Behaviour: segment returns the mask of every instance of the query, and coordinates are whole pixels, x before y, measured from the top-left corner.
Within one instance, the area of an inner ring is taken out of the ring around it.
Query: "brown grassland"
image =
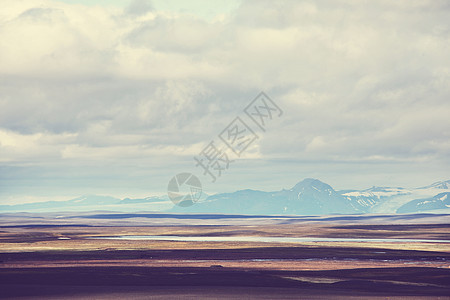
[[[14,226],[0,226],[0,299],[62,299],[148,299],[184,298],[231,299],[261,298],[266,299],[358,299],[362,298],[377,299],[431,298],[450,299],[450,243],[434,242],[323,242],[283,243],[253,242],[203,242],[139,240],[97,239],[92,237],[133,235],[220,236],[319,237],[346,238],[396,238],[440,240],[450,240],[450,224],[370,225],[343,225],[317,222],[305,224],[235,225],[191,226]]]

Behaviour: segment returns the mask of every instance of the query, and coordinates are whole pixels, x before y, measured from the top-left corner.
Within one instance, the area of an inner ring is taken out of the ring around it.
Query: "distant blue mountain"
[[[449,191],[444,193],[441,193],[432,197],[423,199],[419,199],[411,201],[403,205],[397,209],[397,213],[412,213],[428,211],[430,210],[445,209],[450,207],[450,195]]]
[[[167,196],[160,197],[130,198],[122,199],[106,196],[89,195],[65,201],[51,201],[11,205],[0,205],[0,212],[50,212],[73,211],[91,211],[95,210],[129,212],[145,211],[150,212],[187,213],[251,215],[319,215],[342,214],[385,213],[403,213],[427,211],[439,209],[450,209],[450,204],[448,198],[450,191],[450,181],[440,181],[425,187],[413,189],[407,189],[399,187],[374,187],[363,190],[348,190],[336,191],[329,185],[317,179],[307,178],[297,184],[290,189],[270,192],[246,189],[230,193],[223,193],[210,196],[203,193],[200,201],[189,207],[174,206]]]
[[[164,201],[161,197],[157,197],[154,196],[152,197],[139,198],[135,199],[126,198],[118,202],[118,204],[147,204],[160,201]]]
[[[428,186],[423,187],[419,189],[428,189],[432,188],[441,189],[450,189],[450,180],[446,181],[442,181],[436,182]]]
[[[244,214],[281,214],[316,215],[342,213],[350,214],[362,212],[343,196],[334,190],[331,186],[316,179],[308,178],[298,183],[291,189],[272,192],[266,192],[254,190],[243,190],[232,193],[226,193],[214,195],[207,198],[206,201],[200,202],[192,206],[184,208],[180,207],[174,207],[172,211],[176,212],[209,213]]]
[[[224,193],[211,196],[205,200],[189,207],[180,207],[176,206],[170,211],[180,213],[210,213],[243,214],[310,215],[343,214],[352,214],[373,213],[376,208],[383,207],[376,212],[389,213],[394,213],[396,209],[406,202],[416,199],[422,194],[435,195],[436,191],[440,191],[446,188],[450,181],[436,183],[420,189],[407,189],[399,187],[374,187],[364,190],[350,190],[336,191],[329,185],[317,179],[307,178],[288,190],[269,192],[254,190],[242,190],[231,193]]]
[[[103,196],[89,195],[65,201],[50,201],[30,203],[21,204],[13,205],[0,205],[0,211],[24,211],[45,210],[64,209],[84,206],[97,207],[101,205],[108,205],[120,203],[120,199],[108,196]]]
[[[107,210],[121,210],[131,206],[137,208],[140,204],[145,210],[145,207],[158,202],[167,202],[167,199],[159,197],[148,197],[140,199],[134,199],[126,198],[122,200],[118,198],[108,196],[88,195],[65,201],[52,201],[29,203],[13,205],[0,205],[0,212],[7,212],[11,211],[18,212],[32,212],[77,211],[85,211],[102,209]]]

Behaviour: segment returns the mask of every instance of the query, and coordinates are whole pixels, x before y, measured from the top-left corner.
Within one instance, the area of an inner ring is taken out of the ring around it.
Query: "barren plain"
[[[176,218],[165,225],[148,216],[143,221],[135,216],[127,217],[125,223],[117,221],[125,218],[90,218],[42,216],[37,217],[10,215],[0,223],[0,297],[4,299],[149,299],[185,298],[226,299],[258,298],[267,299],[387,299],[423,298],[450,299],[450,227],[444,216],[433,222],[428,218],[409,218],[407,222],[393,219],[389,222],[377,220],[308,220],[268,218],[264,220],[243,217],[226,220],[211,219],[206,225],[203,218],[183,219],[183,225]],[[263,237],[302,237],[311,239],[304,242],[263,242]],[[183,237],[228,237],[226,241],[183,241]],[[254,239],[243,241],[243,237],[261,237],[261,242]],[[158,236],[163,240],[145,239]],[[323,238],[336,239],[324,242]]]

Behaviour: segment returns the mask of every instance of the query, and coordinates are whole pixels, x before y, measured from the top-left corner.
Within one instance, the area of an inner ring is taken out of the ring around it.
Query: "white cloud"
[[[261,138],[247,154],[246,158],[282,159],[342,162],[348,161],[429,162],[436,166],[449,158],[450,68],[449,47],[450,31],[447,19],[450,8],[447,1],[388,1],[366,2],[340,1],[243,1],[241,6],[220,4],[222,11],[176,6],[164,5],[160,2],[136,1],[117,6],[72,4],[59,1],[12,1],[0,11],[0,159],[1,163],[41,165],[58,162],[116,161],[135,161],[139,157],[164,163],[169,156],[184,159],[198,151],[218,134],[247,104],[261,90],[265,90],[286,112]],[[279,172],[280,164],[267,164],[267,172]],[[435,168],[436,175],[445,171]]]

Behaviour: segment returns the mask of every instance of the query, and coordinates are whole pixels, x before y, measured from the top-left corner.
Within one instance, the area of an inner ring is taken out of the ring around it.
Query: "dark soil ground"
[[[221,242],[126,241],[86,239],[90,236],[140,234],[221,236],[244,235],[279,236],[322,236],[419,238],[434,239],[450,239],[449,226],[444,224],[395,226],[331,226],[320,224],[303,228],[297,225],[243,226],[119,227],[52,226],[0,227],[0,299],[208,299],[387,299],[421,299],[425,298],[450,299],[450,243],[355,243],[310,243],[300,244]]]

